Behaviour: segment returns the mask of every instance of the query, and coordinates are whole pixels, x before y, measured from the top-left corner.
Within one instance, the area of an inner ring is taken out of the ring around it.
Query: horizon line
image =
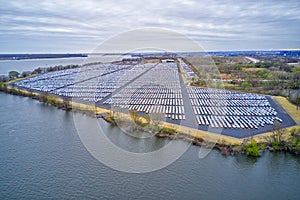
[[[44,55],[45,54],[50,54],[48,55],[55,54],[99,54],[137,54],[148,53],[146,54],[153,53],[205,53],[224,52],[247,52],[262,51],[260,52],[267,51],[300,51],[300,48],[276,48],[273,49],[247,49],[241,50],[218,50],[198,51],[155,51],[135,52],[51,52],[45,53],[47,52],[34,52],[28,53],[21,52],[23,53],[17,52],[9,52],[3,53],[5,52],[0,52],[0,55],[15,54],[13,55],[22,54],[29,55],[40,54]]]

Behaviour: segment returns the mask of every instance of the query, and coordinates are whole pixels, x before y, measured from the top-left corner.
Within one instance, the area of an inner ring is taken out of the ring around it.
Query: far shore
[[[83,57],[87,57],[87,54],[0,54],[0,60],[16,60],[33,59],[43,59],[66,58]]]

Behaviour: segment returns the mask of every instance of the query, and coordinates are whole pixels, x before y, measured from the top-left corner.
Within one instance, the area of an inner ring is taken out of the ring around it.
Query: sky
[[[10,1],[0,0],[0,53],[78,53],[93,52],[98,46],[116,36],[136,29],[151,28],[160,28],[170,30],[181,34],[199,44],[206,51],[251,50],[290,49],[300,49],[300,1],[296,0],[273,1],[267,0],[253,1],[219,0],[195,1],[191,0],[183,1],[177,1],[153,0],[149,1],[139,0],[124,1],[116,0],[100,1],[92,0],[78,1],[54,0],[48,1],[16,0]],[[134,36],[127,39],[134,42]]]

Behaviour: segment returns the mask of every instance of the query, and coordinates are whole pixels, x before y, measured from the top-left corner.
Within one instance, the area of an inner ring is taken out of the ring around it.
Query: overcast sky
[[[211,0],[203,1],[173,1],[157,0],[145,1],[141,0],[135,1],[121,1],[117,0],[99,1],[86,0],[78,1],[53,0],[49,1],[14,1],[0,0],[0,53],[40,53],[87,52],[91,52],[100,44],[110,38],[124,32],[139,28],[156,27],[170,29],[185,35],[200,44],[206,51],[217,50],[232,50],[300,48],[300,0],[271,1],[261,0],[257,2],[251,1],[220,0],[216,1]]]

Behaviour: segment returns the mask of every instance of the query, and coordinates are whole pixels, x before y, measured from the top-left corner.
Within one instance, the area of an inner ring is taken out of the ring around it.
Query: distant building
[[[175,62],[175,60],[173,59],[162,59],[161,62],[164,63]]]

